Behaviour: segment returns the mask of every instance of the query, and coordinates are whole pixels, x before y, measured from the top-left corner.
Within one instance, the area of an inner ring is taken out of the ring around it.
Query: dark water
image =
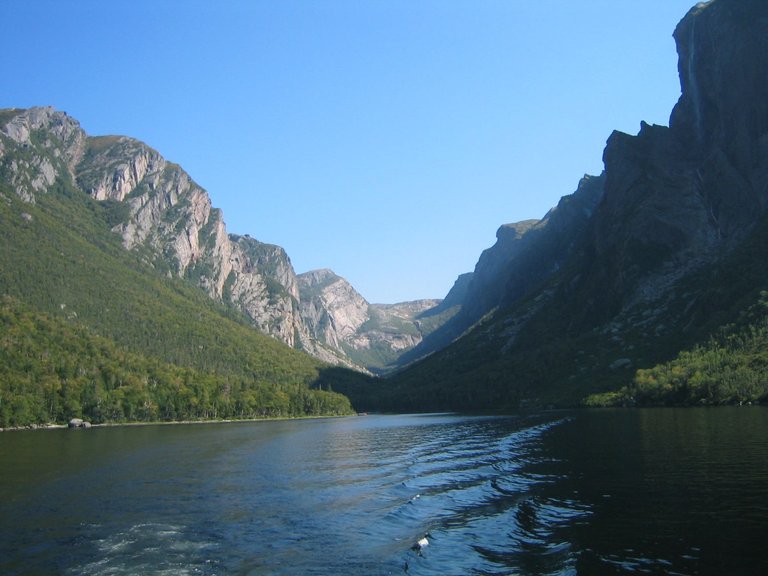
[[[371,575],[768,574],[768,408],[746,407],[714,409],[595,411],[494,418],[445,416],[375,416],[327,420],[0,433],[0,575],[36,574]],[[430,544],[418,553],[410,547],[426,533]]]

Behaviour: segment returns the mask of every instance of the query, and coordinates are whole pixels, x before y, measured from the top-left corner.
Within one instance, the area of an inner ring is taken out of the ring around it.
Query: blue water
[[[768,574],[768,409],[744,409],[571,412],[505,417],[468,417],[449,415],[374,416],[336,419],[224,424],[128,427],[1,433],[0,443],[0,574],[118,575],[123,574],[447,575],[690,574]],[[419,550],[412,546],[425,535],[429,544]]]

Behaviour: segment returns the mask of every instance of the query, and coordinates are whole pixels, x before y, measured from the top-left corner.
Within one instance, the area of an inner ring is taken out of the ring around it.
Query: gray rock
[[[632,365],[632,361],[628,358],[619,358],[610,364],[609,367],[611,370],[615,370],[623,368],[627,368]]]

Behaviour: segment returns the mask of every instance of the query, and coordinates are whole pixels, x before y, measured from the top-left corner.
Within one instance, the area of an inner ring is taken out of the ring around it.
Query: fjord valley
[[[497,224],[496,240],[456,282],[444,297],[384,304],[367,300],[341,269],[296,270],[287,249],[264,241],[266,230],[234,234],[209,193],[181,166],[137,138],[90,134],[68,113],[50,106],[0,109],[0,574],[11,576],[221,575],[586,576],[653,574],[762,576],[768,573],[768,57],[768,1],[712,0],[691,6],[674,31],[681,92],[665,126],[640,122],[637,134],[608,130],[601,168],[591,168],[542,217]],[[153,51],[141,67],[141,96],[167,103],[163,123],[182,108],[196,112],[183,118],[207,144],[231,141],[205,129],[193,83],[181,82],[192,104],[164,98],[176,85],[146,82],[156,61],[199,72],[218,47],[257,47],[259,57],[246,63],[260,90],[235,112],[246,133],[243,115],[288,109],[301,129],[302,142],[257,135],[291,158],[276,173],[306,168],[291,146],[325,144],[329,127],[341,141],[347,133],[318,87],[318,76],[359,80],[345,59],[352,40],[386,37],[387,44],[355,44],[354,63],[386,72],[381,50],[400,68],[409,65],[392,49],[403,41],[408,60],[423,47],[477,48],[501,30],[506,38],[536,21],[535,43],[577,29],[579,42],[596,40],[583,23],[596,17],[606,33],[641,28],[636,3],[534,3],[292,2],[222,3],[201,15],[190,3],[135,2],[128,11],[118,3],[66,4],[0,3],[0,17],[12,14],[0,44],[28,25],[85,96],[87,74],[70,74],[68,42],[91,53],[98,37],[111,64],[128,29],[131,65],[145,40]],[[321,42],[272,79],[259,64],[273,63],[306,34]],[[296,184],[320,175],[309,170],[285,189],[292,204],[312,211],[304,199],[321,197],[336,217],[343,209],[322,184],[298,201]],[[127,66],[113,86],[103,66],[98,81],[111,89],[110,112],[136,119],[117,104],[132,72]],[[309,238],[296,214],[277,214],[260,195],[253,204],[301,238]],[[496,74],[510,50],[484,51],[465,62]],[[359,230],[352,216],[335,221],[317,208],[323,233]],[[415,210],[429,203],[394,203],[404,219],[388,231],[401,236]],[[463,72],[455,76],[483,106],[492,104]],[[304,112],[326,111],[319,140]],[[27,44],[10,59],[30,64],[38,44]],[[284,82],[295,80],[304,100],[285,100]],[[439,224],[460,236],[469,214]],[[216,84],[216,122],[224,113],[225,84]],[[214,58],[221,83],[239,67]],[[355,245],[368,267],[383,265],[383,257],[363,250]],[[552,54],[588,54],[561,40]],[[205,31],[188,47],[176,29]],[[672,0],[660,0],[644,14],[668,12]],[[363,219],[367,234],[392,217]],[[413,149],[398,142],[396,159],[403,162]],[[247,188],[258,163],[235,180]],[[332,98],[348,120],[359,112]],[[416,44],[402,31],[419,21]],[[484,183],[472,179],[475,202]]]
[[[145,144],[128,136],[90,136],[73,117],[49,107],[0,111],[0,211],[2,218],[0,285],[3,324],[0,422],[4,427],[62,421],[83,416],[96,422],[344,414],[354,411],[507,410],[540,406],[679,404],[723,404],[766,400],[766,331],[768,163],[768,51],[766,47],[766,6],[757,0],[716,0],[693,7],[674,31],[682,93],[667,126],[643,124],[637,136],[614,131],[604,148],[604,173],[585,177],[542,218],[501,225],[496,244],[481,254],[473,271],[460,276],[445,298],[384,305],[369,303],[348,281],[327,268],[297,274],[284,248],[228,232],[221,212],[188,173]]]

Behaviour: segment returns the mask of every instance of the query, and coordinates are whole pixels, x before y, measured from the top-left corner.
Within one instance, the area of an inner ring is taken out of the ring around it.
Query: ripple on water
[[[556,500],[539,495],[541,487],[557,481],[558,477],[537,470],[544,461],[539,455],[539,441],[544,433],[568,419],[525,426],[512,431],[479,425],[469,439],[446,438],[452,447],[442,451],[431,442],[430,457],[409,468],[414,475],[406,484],[419,492],[419,497],[396,510],[395,514],[417,523],[430,537],[430,547],[409,552],[404,564],[409,574],[509,574],[511,569],[526,574],[575,574],[577,554],[560,530],[577,521],[583,521],[590,513],[589,507],[574,500]]]

